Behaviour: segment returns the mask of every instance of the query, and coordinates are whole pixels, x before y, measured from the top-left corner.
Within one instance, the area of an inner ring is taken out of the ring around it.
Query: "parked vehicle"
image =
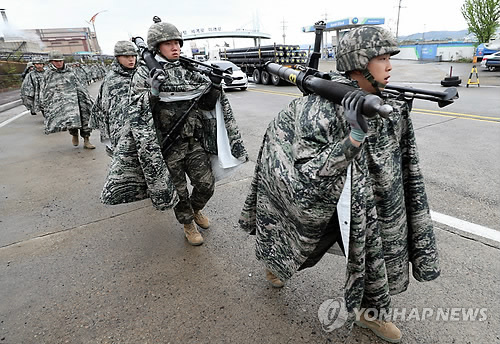
[[[479,45],[478,46],[476,50],[477,62],[482,61],[483,57],[486,55],[490,55],[495,53],[499,50],[496,49],[494,50],[487,48],[485,44],[483,43]]]
[[[486,68],[487,68],[486,63],[486,61],[490,58],[497,56],[500,56],[500,51],[497,52],[492,54],[484,55],[483,58],[481,62],[481,67]]]
[[[492,57],[488,58],[485,64],[487,69],[490,71],[494,71],[498,69],[500,69],[500,56],[494,56],[496,57]]]
[[[277,76],[269,74],[264,67],[267,62],[277,63],[291,68],[295,65],[307,65],[307,53],[300,50],[300,47],[296,45],[282,45],[274,44],[272,45],[230,49],[224,49],[219,52],[220,59],[230,61],[239,66],[247,76],[251,76],[256,84],[268,84],[279,85],[287,83]]]
[[[225,89],[233,89],[238,88],[243,91],[247,89],[248,85],[248,80],[247,76],[238,66],[233,63],[229,61],[219,60],[212,60],[204,63],[208,64],[215,65],[220,68],[226,70],[229,68],[232,68],[232,73],[231,75],[234,79],[231,84],[226,84],[222,79],[222,87]]]

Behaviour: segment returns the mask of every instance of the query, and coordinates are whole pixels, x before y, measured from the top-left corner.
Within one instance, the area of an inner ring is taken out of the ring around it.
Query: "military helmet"
[[[133,56],[137,55],[137,52],[136,47],[132,42],[123,40],[117,42],[114,47],[114,56]]]
[[[39,56],[36,56],[32,58],[33,65],[34,64],[44,64],[45,61],[44,61],[43,57]]]
[[[51,61],[64,61],[64,59],[63,55],[60,51],[56,50],[55,50],[48,52],[48,60]]]
[[[365,70],[370,60],[375,57],[386,54],[396,55],[400,50],[394,37],[386,30],[380,27],[372,26],[363,26],[354,29],[345,34],[341,39],[338,45],[336,55],[336,62],[337,70],[341,72],[346,72],[356,70]]]
[[[147,38],[148,48],[151,50],[155,50],[159,43],[170,40],[178,40],[182,48],[183,42],[182,35],[178,29],[172,24],[164,22],[156,22],[149,28]]]

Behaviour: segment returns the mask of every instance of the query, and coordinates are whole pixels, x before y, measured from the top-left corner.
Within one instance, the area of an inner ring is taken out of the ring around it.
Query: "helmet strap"
[[[375,80],[375,79],[372,74],[367,70],[369,69],[364,69],[362,72],[363,76],[368,80],[375,89],[377,95],[380,96],[381,96],[381,88],[382,90],[385,86],[385,85]]]

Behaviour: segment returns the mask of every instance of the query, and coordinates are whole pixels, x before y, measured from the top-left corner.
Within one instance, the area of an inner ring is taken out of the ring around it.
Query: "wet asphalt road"
[[[257,85],[244,92],[227,92],[250,155],[250,161],[231,177],[218,183],[215,195],[205,209],[212,221],[212,227],[204,232],[205,244],[198,248],[188,245],[172,212],[156,212],[148,201],[116,206],[104,206],[98,201],[109,161],[95,131],[91,136],[98,149],[90,151],[71,146],[71,138],[66,132],[44,136],[42,118],[26,115],[0,128],[0,343],[343,343],[384,343],[369,332],[355,327],[349,337],[343,331],[325,332],[318,318],[318,308],[325,300],[341,296],[345,273],[343,257],[328,254],[316,267],[297,273],[282,290],[273,289],[264,281],[262,268],[253,255],[253,239],[238,229],[237,220],[249,186],[262,135],[273,116],[299,93],[295,87],[277,87]],[[480,71],[481,87],[459,87],[460,99],[450,106],[440,109],[432,102],[415,100],[413,116],[429,200],[433,211],[500,231],[499,197],[500,193],[498,151],[500,147],[500,73]],[[487,318],[482,321],[415,319],[396,322],[403,333],[403,343],[500,343],[500,267],[498,263],[500,243],[469,234],[436,222],[436,232],[442,260],[442,276],[434,282],[419,283],[412,279],[408,292],[394,297],[393,307],[410,309],[486,308]],[[450,64],[442,63],[423,64],[395,60],[392,82],[422,88],[441,90],[439,82],[449,70]],[[458,64],[452,68],[466,82],[472,65]],[[0,114],[0,123],[26,109],[17,107]],[[100,86],[94,83],[89,89],[94,96]],[[332,69],[325,62],[321,69]]]

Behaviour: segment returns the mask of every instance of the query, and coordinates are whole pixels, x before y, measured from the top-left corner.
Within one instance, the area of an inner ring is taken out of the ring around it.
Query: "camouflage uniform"
[[[421,172],[414,132],[409,114],[410,106],[405,102],[390,98],[383,99],[395,109],[388,119],[376,117],[367,120],[369,129],[364,143],[359,147],[353,146],[349,138],[351,130],[344,117],[342,107],[316,95],[310,95],[291,102],[268,127],[259,153],[253,181],[240,218],[240,226],[251,234],[256,234],[256,257],[281,280],[286,281],[302,266],[318,246],[324,230],[335,211],[350,167],[350,226],[346,282],[344,293],[348,311],[363,307],[386,308],[390,306],[390,296],[406,291],[409,281],[409,263],[411,263],[413,276],[419,281],[428,281],[437,278],[440,272],[436,244]],[[332,80],[358,87],[357,83],[347,79],[337,73],[331,73]]]
[[[45,116],[45,133],[48,134],[68,130],[72,136],[78,135],[78,129],[80,129],[80,136],[87,139],[91,134],[91,130],[88,126],[93,101],[86,88],[79,81],[75,74],[64,65],[62,69],[58,69],[50,62],[44,76],[44,83],[41,92],[42,105]]]
[[[72,68],[72,70],[77,77],[80,82],[80,84],[84,86],[85,88],[88,84],[88,79],[85,71],[80,64],[81,63],[76,63],[71,66]]]
[[[151,111],[153,103],[158,105],[158,100],[150,99],[148,76],[148,69],[142,60],[140,66],[134,75],[132,85],[132,95],[133,101],[129,106],[129,112],[123,128],[120,132],[113,154],[112,161],[101,196],[102,202],[106,204],[116,204],[132,202],[149,197],[156,209],[163,210],[173,207],[179,200],[174,184],[162,152],[161,141],[161,133]],[[224,122],[229,139],[231,152],[233,156],[243,161],[247,161],[247,153],[245,149],[226,96],[222,93],[219,100],[224,116]],[[197,116],[203,113],[202,120],[203,136],[202,145],[206,152],[213,154],[218,154],[216,120],[212,111],[204,111],[200,110],[195,112]],[[172,86],[175,94],[179,94],[194,86],[185,84],[181,75],[180,79],[171,74],[172,79],[177,81],[178,85]],[[199,153],[198,146],[199,142],[194,142],[192,149]],[[177,66],[171,70],[178,70],[182,73],[187,72]],[[204,79],[201,85],[205,85],[209,82]],[[180,149],[185,142],[179,142]],[[188,119],[188,124],[193,121]]]
[[[27,75],[33,70],[34,70],[34,66],[32,62],[28,62],[22,74],[21,75],[23,81]]]
[[[220,101],[224,117],[225,124],[233,156],[242,160],[247,160],[247,154],[233,116],[231,108],[226,96],[222,91],[215,90],[202,95],[208,89],[213,89],[209,80],[196,72],[191,71],[181,66],[180,61],[170,62],[163,60],[161,63],[166,74],[166,81],[162,86],[159,97],[150,96],[149,70],[144,63],[140,65],[132,80],[132,95],[133,99],[130,109],[130,115],[133,119],[138,116],[149,118],[154,118],[154,123],[163,156],[167,164],[171,180],[175,186],[179,199],[174,209],[176,217],[180,223],[187,224],[193,222],[193,211],[201,210],[214,193],[215,181],[210,162],[210,154],[217,154],[217,144],[216,121],[213,110],[216,102]],[[167,153],[164,137],[196,98],[201,96],[199,104],[191,109],[188,116]],[[187,188],[186,173],[194,187],[190,196]]]
[[[115,147],[119,138],[119,134],[124,125],[127,112],[131,81],[136,68],[129,69],[122,66],[116,58],[112,64],[111,69],[106,76],[100,87],[100,89],[93,107],[89,127],[101,130],[100,131],[102,143],[110,139],[111,150]],[[126,44],[134,45],[133,43],[125,41]]]
[[[41,107],[40,91],[42,86],[43,80],[44,70],[40,71],[35,69],[31,72],[24,79],[21,88],[21,97],[23,104],[33,115],[42,110]]]

